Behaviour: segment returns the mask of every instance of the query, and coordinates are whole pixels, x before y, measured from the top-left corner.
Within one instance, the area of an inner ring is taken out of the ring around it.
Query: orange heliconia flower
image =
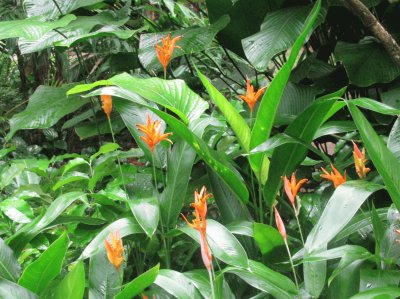
[[[110,119],[110,115],[112,111],[112,97],[109,95],[100,95],[101,100],[102,104],[102,109],[103,109],[105,114],[106,114],[108,119]]]
[[[275,220],[279,233],[281,234],[284,240],[286,240],[287,234],[286,236],[286,231],[285,226],[279,213],[275,206],[274,205]]]
[[[180,47],[176,45],[176,41],[177,42],[183,37],[181,36],[177,36],[172,39],[171,38],[171,33],[169,33],[166,37],[162,37],[161,45],[157,44],[155,46],[158,59],[164,69],[165,72],[167,67],[167,66],[173,54],[175,48],[177,48],[181,49]]]
[[[344,173],[344,177],[331,163],[331,167],[333,171],[333,172],[328,173],[324,168],[321,168],[324,173],[325,174],[321,174],[321,177],[332,181],[334,185],[335,189],[336,188],[343,183],[346,182],[346,172]]]
[[[354,149],[353,154],[355,165],[356,171],[359,177],[361,178],[365,178],[367,174],[370,170],[371,169],[365,166],[367,160],[365,157],[365,149],[364,147],[362,151],[360,151],[357,145],[353,142]]]
[[[298,183],[296,180],[295,173],[292,173],[291,179],[289,182],[289,180],[286,176],[282,177],[282,178],[284,182],[284,189],[287,196],[292,206],[295,210],[295,200],[298,192],[302,185],[308,181],[307,179],[301,179]]]
[[[153,122],[151,120],[150,115],[147,115],[147,124],[145,125],[141,124],[137,124],[136,127],[137,127],[139,131],[143,132],[146,136],[140,136],[140,137],[149,147],[152,152],[153,152],[155,147],[160,141],[165,140],[172,144],[171,140],[167,138],[169,136],[173,134],[171,133],[161,134],[161,121],[157,120]]]
[[[118,271],[123,261],[123,247],[122,240],[118,231],[116,233],[110,232],[109,239],[110,237],[110,243],[106,238],[104,241],[105,246],[107,254],[107,257],[110,263],[111,263]]]
[[[195,202],[190,205],[195,208],[193,215],[196,217],[190,223],[182,213],[182,216],[186,223],[191,227],[199,231],[200,235],[201,254],[203,262],[208,271],[212,270],[211,269],[212,261],[212,255],[206,239],[206,228],[207,224],[206,222],[207,204],[207,200],[213,195],[207,193],[206,189],[204,185],[199,194],[197,190],[195,192]]]
[[[246,91],[246,95],[239,95],[240,98],[247,103],[251,111],[253,111],[255,105],[260,96],[262,95],[266,87],[261,88],[256,92],[254,92],[254,87],[251,83],[248,77],[247,79],[247,84]]]

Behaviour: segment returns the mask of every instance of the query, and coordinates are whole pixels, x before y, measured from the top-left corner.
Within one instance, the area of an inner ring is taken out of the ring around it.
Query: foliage
[[[397,298],[400,293],[400,150],[399,67],[391,59],[385,49],[339,1],[229,0],[183,1],[160,0],[86,1],[30,0],[0,0],[0,91],[1,95],[0,206],[0,298],[384,298]],[[396,39],[400,34],[397,19],[399,1],[364,1]],[[155,45],[162,45],[166,69],[160,64]],[[254,108],[241,99],[258,100]]]

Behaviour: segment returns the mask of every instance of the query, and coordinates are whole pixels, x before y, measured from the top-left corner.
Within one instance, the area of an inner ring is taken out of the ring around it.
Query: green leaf
[[[207,171],[214,198],[219,210],[222,222],[223,223],[230,223],[236,220],[250,220],[251,216],[245,204],[232,190],[218,175],[218,174],[209,167],[207,167]]]
[[[389,115],[396,115],[400,114],[400,109],[397,109],[393,107],[375,100],[367,98],[358,98],[351,101],[352,103],[353,104],[359,107],[363,108],[379,113]]]
[[[258,289],[271,294],[274,298],[281,299],[290,299],[295,298],[298,293],[295,285],[290,279],[283,275],[279,273],[274,271],[260,263],[255,261],[249,260],[249,269],[232,268],[230,267],[225,269],[224,272],[232,273],[236,275],[245,281],[250,285]]]
[[[240,175],[226,160],[224,156],[210,148],[202,139],[195,135],[181,122],[168,114],[158,110],[149,108],[165,121],[170,127],[173,132],[182,138],[195,149],[196,153],[210,166],[236,195],[245,203],[248,201],[249,194],[242,177]]]
[[[269,138],[282,95],[286,84],[287,84],[291,71],[295,63],[298,54],[304,42],[316,20],[321,6],[321,1],[317,1],[314,7],[306,21],[303,31],[299,36],[293,46],[288,60],[275,77],[266,91],[263,96],[259,107],[255,123],[251,134],[250,149],[252,149],[260,144]],[[262,168],[263,154],[251,155],[250,160],[251,166],[254,172],[259,175]]]
[[[210,98],[214,101],[225,117],[226,121],[230,124],[239,142],[245,151],[245,152],[249,152],[250,140],[250,136],[251,132],[249,127],[245,121],[233,105],[212,85],[208,78],[203,75],[198,69],[197,74],[205,87],[210,96]]]
[[[64,176],[59,179],[58,179],[57,183],[52,187],[53,191],[55,191],[61,187],[67,184],[75,182],[85,180],[83,181],[87,181],[89,180],[89,176],[87,174],[80,172],[75,171],[67,173],[65,176]]]
[[[131,210],[137,221],[149,238],[151,238],[155,232],[157,228],[159,220],[159,205],[158,200],[156,197],[149,198],[133,199],[127,200]]]
[[[400,67],[395,64],[382,45],[372,39],[365,38],[357,44],[353,44],[339,41],[336,46],[335,53],[336,59],[342,61],[345,68],[351,84],[361,87],[366,87],[378,83],[386,83],[390,82],[400,75]]]
[[[40,0],[24,0],[24,7],[29,17],[34,16],[38,16],[45,17],[48,19],[53,19],[57,17],[62,14],[67,14],[65,13],[71,12],[79,8],[92,5],[104,1],[102,0],[76,0],[58,1],[56,2],[58,6],[61,10],[61,13],[58,9],[54,1]]]
[[[383,186],[373,183],[365,181],[348,181],[337,188],[328,202],[319,220],[308,236],[304,248],[304,258],[306,259],[311,255],[321,252],[326,251],[327,245],[346,225],[352,218],[367,198],[373,193],[383,188]],[[321,293],[325,284],[327,266],[325,261],[319,261],[315,262],[304,262],[304,273],[305,287],[312,296],[318,297]]]
[[[25,288],[3,278],[0,278],[0,296],[1,298],[14,299],[38,299],[38,296]]]
[[[99,156],[110,152],[113,152],[120,148],[120,147],[118,144],[114,143],[109,143],[102,145],[98,151],[95,154],[91,155],[90,160],[93,160]]]
[[[28,18],[20,20],[6,21],[0,22],[0,40],[4,39],[13,38],[20,38],[22,37],[28,40],[36,40],[40,38],[48,32],[56,28],[64,27],[77,18],[73,15],[67,15],[56,21],[52,22],[45,22],[41,21],[39,17]]]
[[[56,298],[73,299],[82,299],[84,295],[85,285],[85,269],[83,261],[78,261],[73,268],[58,285],[55,291]]]
[[[162,66],[158,60],[155,48],[156,44],[161,44],[161,38],[165,38],[168,33],[171,33],[171,38],[181,35],[182,39],[179,40],[176,45],[181,47],[174,50],[171,60],[177,57],[182,56],[185,54],[191,54],[203,51],[209,48],[216,34],[228,24],[230,20],[228,16],[222,16],[219,20],[211,25],[202,27],[191,27],[171,32],[157,32],[157,34],[152,33],[140,35],[139,48],[139,54],[138,56],[141,63],[146,69],[162,69]]]
[[[125,285],[123,287],[122,291],[115,295],[115,299],[118,299],[133,298],[138,295],[153,283],[158,275],[160,270],[159,269],[159,264],[157,264],[157,265],[145,272],[140,275]]]
[[[279,247],[285,246],[284,240],[280,234],[277,229],[269,225],[254,222],[254,238],[258,245],[262,254],[266,255],[270,253]]]
[[[65,85],[61,87],[40,86],[35,90],[34,94],[30,97],[28,105],[24,111],[16,114],[10,119],[10,131],[7,136],[9,140],[18,130],[25,129],[41,129],[48,128],[54,125],[64,116],[75,111],[88,102],[88,100],[75,96],[66,98],[66,92],[72,86]]]
[[[370,182],[358,180],[354,181],[349,181],[341,185],[337,188],[328,202],[319,220],[308,236],[304,247],[311,253],[318,252],[321,247],[325,247],[328,243],[331,240],[346,226],[367,198],[373,193],[383,188],[383,186]]]
[[[360,275],[360,292],[378,288],[394,286],[398,286],[400,279],[400,275],[398,271],[392,270],[368,269],[362,269]]]
[[[133,234],[144,233],[141,227],[134,218],[122,218],[110,224],[101,231],[86,247],[82,253],[80,258],[85,259],[95,254],[104,248],[104,240],[109,236],[110,232],[119,232],[121,238]]]
[[[358,294],[351,297],[350,299],[378,299],[376,298],[383,299],[398,298],[400,295],[400,288],[398,287],[379,287],[381,288],[376,288],[371,290],[367,290],[359,293]]]
[[[267,14],[264,21],[261,25],[261,31],[242,40],[243,49],[247,58],[254,67],[261,71],[266,69],[271,59],[277,54],[290,48],[302,32],[305,21],[311,9],[311,6],[298,6],[296,7],[284,8]]]
[[[242,235],[252,237],[254,237],[254,232],[253,223],[249,221],[237,220],[226,225],[226,228],[232,233],[236,235]]]
[[[400,162],[386,146],[380,137],[379,137],[361,111],[350,102],[347,102],[349,110],[358,129],[369,157],[378,171],[382,178],[389,194],[397,208],[400,209]]]
[[[195,286],[204,298],[212,298],[212,293],[210,288],[210,284],[209,277],[207,271],[208,270],[203,270],[198,269],[183,273]],[[214,296],[218,299],[219,297]]]
[[[2,170],[0,177],[1,181],[0,182],[0,190],[4,189],[7,186],[14,180],[14,178],[21,174],[25,168],[25,165],[18,163],[13,163],[8,167]]]
[[[85,200],[85,194],[81,192],[70,192],[62,195],[56,198],[46,210],[45,215],[40,215],[36,218],[32,222],[27,224],[20,229],[11,237],[7,241],[9,246],[13,249],[16,254],[19,254],[22,249],[41,231],[44,229],[58,217],[66,209],[76,200]]]
[[[69,47],[79,41],[87,40],[88,38],[109,35],[115,35],[122,38],[129,38],[135,31],[128,30],[126,31],[119,29],[118,26],[122,26],[129,19],[124,10],[121,10],[116,12],[108,11],[104,11],[93,16],[80,16],[78,17],[66,26],[56,31],[52,31],[48,32],[39,39],[32,40],[24,39],[19,39],[18,43],[22,54],[34,53],[53,46]],[[92,31],[95,27],[100,29]]]
[[[183,274],[179,272],[173,270],[165,269],[161,269],[154,283],[166,291],[170,294],[179,299],[195,298],[196,290],[192,282]]]
[[[400,117],[398,117],[391,130],[389,136],[387,144],[388,149],[393,153],[396,158],[400,161]]]
[[[318,129],[314,136],[314,139],[321,138],[319,137],[335,134],[345,133],[350,132],[358,130],[353,121],[328,121],[318,128]]]
[[[276,148],[270,160],[270,164],[267,181],[264,190],[264,194],[267,202],[267,206],[271,208],[279,189],[282,185],[282,176],[291,174],[299,164],[303,161],[307,154],[308,148],[300,144],[286,144]],[[339,92],[325,96],[311,105],[290,124],[285,131],[286,134],[296,138],[307,145],[310,145],[318,128],[322,125],[333,106],[336,101],[336,96],[342,94],[344,90],[340,90]],[[321,157],[328,162],[329,158],[324,155]]]
[[[135,93],[146,99],[150,100],[167,108],[179,116],[186,123],[197,118],[208,108],[208,104],[188,87],[183,80],[164,80],[157,78],[141,78],[132,76],[126,73],[122,73],[107,80],[98,81],[94,83],[79,85],[69,90],[67,95],[84,92],[101,85],[116,85],[121,89],[103,89],[101,94],[109,94],[124,98],[131,101],[139,101],[133,99],[132,93]]]
[[[242,46],[241,40],[259,31],[260,25],[263,21],[265,14],[269,11],[277,9],[283,4],[284,0],[275,0],[271,1],[259,0],[254,0],[250,1],[246,0],[239,0],[235,1],[229,0],[206,0],[208,14],[211,23],[217,22],[223,15],[229,15],[231,21],[218,35],[218,41],[225,47],[244,58],[245,57]]]
[[[21,271],[21,267],[18,262],[11,249],[6,245],[4,241],[0,237],[0,277],[4,278],[11,281],[16,282],[20,275]]]
[[[207,222],[207,242],[211,249],[213,256],[214,256],[222,261],[227,264],[237,267],[248,268],[248,260],[247,255],[244,249],[238,240],[234,236],[226,227],[215,221],[208,219]],[[192,238],[197,242],[200,243],[200,234],[195,230],[187,226],[179,228],[180,230]]]
[[[109,261],[106,254],[105,250],[104,243],[102,249],[96,254],[91,256],[89,266],[89,299],[95,299],[99,298],[106,299],[113,299],[114,297],[119,291],[121,285],[121,281],[119,277],[119,273],[113,265]]]
[[[69,239],[67,233],[64,232],[59,238],[50,245],[46,251],[44,251],[38,259],[28,265],[24,270],[20,278],[18,283],[22,286],[34,292],[39,295],[45,291],[53,279],[57,277],[60,273],[65,256],[68,247]]]
[[[181,139],[175,142],[167,162],[168,163],[166,180],[167,185],[160,197],[160,205],[162,221],[163,225],[170,226],[174,226],[184,203],[186,197],[186,193],[192,169],[196,156],[195,150],[187,143]],[[200,118],[202,119],[195,120],[190,123],[189,128],[195,135],[201,137],[204,132],[206,127],[214,121],[212,118]]]

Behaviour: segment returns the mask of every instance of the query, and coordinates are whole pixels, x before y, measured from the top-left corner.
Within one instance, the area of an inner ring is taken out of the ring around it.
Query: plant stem
[[[124,189],[125,193],[125,197],[126,201],[128,199],[128,195],[125,182],[124,176],[122,170],[121,164],[118,152],[117,154],[117,158],[119,170],[121,176],[122,182]],[[112,137],[113,142],[116,144],[116,142],[114,134],[112,127],[110,118],[107,117],[110,130]]]
[[[260,182],[259,184],[259,209],[260,219],[260,223],[263,223],[263,201],[262,190],[261,186],[262,186]]]
[[[167,77],[166,74],[166,68],[164,68],[164,70],[163,77],[165,81]]]
[[[305,244],[304,239],[302,232],[301,226],[299,220],[298,216],[295,210],[294,211],[295,215],[299,229],[300,234],[301,238],[301,239],[303,246],[303,248]]]
[[[208,271],[210,283],[212,294],[212,299],[213,299],[217,298],[215,297],[214,282],[213,275],[211,269],[209,270]]]
[[[296,286],[298,291],[299,291],[299,288],[297,279],[295,270],[290,251],[286,238],[284,240],[285,244],[289,257],[293,273],[295,281]]]

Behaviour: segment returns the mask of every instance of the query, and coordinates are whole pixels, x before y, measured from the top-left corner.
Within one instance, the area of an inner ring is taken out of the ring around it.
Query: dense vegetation
[[[396,298],[400,297],[400,70],[398,46],[400,2],[395,0],[315,0],[196,0],[190,1],[148,0],[0,0],[0,215],[0,298],[216,298]]]

